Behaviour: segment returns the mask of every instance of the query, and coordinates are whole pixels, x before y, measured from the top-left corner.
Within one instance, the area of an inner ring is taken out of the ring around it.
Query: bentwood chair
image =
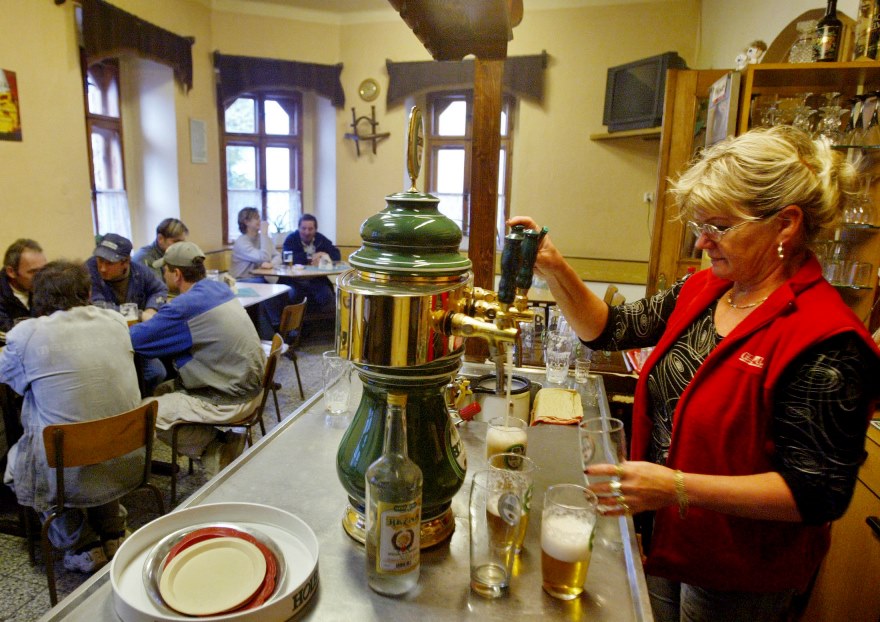
[[[171,426],[171,465],[170,474],[171,480],[170,493],[172,506],[176,504],[177,494],[177,477],[179,469],[175,468],[178,462],[179,450],[179,432],[187,427],[244,428],[246,432],[246,446],[253,446],[252,427],[259,425],[262,435],[266,434],[263,416],[268,396],[274,385],[274,377],[283,344],[280,334],[275,334],[272,341],[261,384],[261,394],[260,401],[254,409],[235,421],[218,423],[183,421],[178,421]],[[193,474],[193,461],[189,459],[188,473]]]
[[[54,549],[48,536],[50,526],[65,510],[65,468],[95,465],[124,455],[144,447],[144,463],[141,479],[135,490],[146,489],[153,493],[159,513],[164,514],[165,510],[162,494],[158,488],[149,482],[157,406],[155,400],[124,413],[99,420],[46,426],[42,432],[48,466],[56,470],[56,503],[41,527],[41,541],[51,602],[53,606],[57,603],[54,566]],[[33,541],[28,532],[27,537],[30,556],[33,563]],[[26,528],[29,533],[30,522],[26,521]]]
[[[286,306],[283,310],[280,321],[279,332],[287,347],[282,353],[293,362],[300,395],[304,401],[304,393],[299,370],[296,351],[300,344],[303,322],[305,315],[308,298],[304,298],[302,302]],[[272,388],[272,393],[278,422],[282,420],[277,393],[282,387],[280,383],[274,382]],[[269,343],[263,341],[264,349],[268,350]]]

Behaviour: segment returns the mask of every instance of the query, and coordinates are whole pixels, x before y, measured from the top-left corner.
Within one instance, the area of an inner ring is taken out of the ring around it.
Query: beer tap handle
[[[511,232],[506,236],[501,259],[501,274],[498,289],[498,300],[508,305],[514,303],[516,291],[516,273],[520,266],[521,260],[521,248],[524,238],[522,225],[516,225],[511,228]]]
[[[525,292],[530,288],[532,283],[534,266],[537,256],[538,249],[541,240],[547,231],[546,227],[540,232],[531,229],[524,231],[524,237],[521,247],[521,262],[516,279],[516,288]]]

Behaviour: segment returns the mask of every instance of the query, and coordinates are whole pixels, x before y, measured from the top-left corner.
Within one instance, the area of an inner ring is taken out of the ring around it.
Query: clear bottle
[[[797,23],[796,27],[799,34],[789,53],[789,63],[801,63],[814,62],[815,46],[815,39],[817,20],[805,20]]]
[[[822,62],[833,62],[838,60],[839,48],[842,30],[842,21],[838,18],[836,8],[837,0],[828,0],[826,11],[825,15],[818,22],[816,33],[815,56],[816,60]]]
[[[417,584],[420,572],[420,528],[423,479],[421,469],[407,456],[406,412],[406,395],[388,392],[383,449],[381,456],[369,466],[365,474],[366,502],[366,568],[369,587],[376,592],[387,595],[402,595]]]
[[[868,53],[872,31],[876,13],[878,9],[879,0],[860,0],[856,22],[854,45],[854,59],[868,57]]]

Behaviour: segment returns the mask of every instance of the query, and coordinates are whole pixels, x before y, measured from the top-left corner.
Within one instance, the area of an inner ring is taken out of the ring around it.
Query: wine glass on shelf
[[[809,134],[812,134],[813,128],[813,116],[817,111],[808,105],[808,100],[814,94],[810,93],[805,93],[802,97],[800,103],[794,108],[793,112],[792,125],[797,128],[802,130]]]
[[[864,133],[863,144],[865,146],[880,146],[880,122],[878,122],[878,105],[880,92],[876,92],[871,95],[874,103],[870,122]]]
[[[845,129],[843,133],[842,141],[844,145],[853,146],[861,144],[863,129],[861,122],[861,117],[864,100],[861,96],[856,95],[850,101],[850,115]]]

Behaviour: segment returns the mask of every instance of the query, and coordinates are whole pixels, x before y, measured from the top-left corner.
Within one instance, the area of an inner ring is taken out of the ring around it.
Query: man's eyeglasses
[[[748,224],[762,221],[771,218],[781,211],[780,208],[762,217],[749,219],[743,221],[734,225],[728,226],[720,225],[714,225],[706,223],[698,223],[694,221],[688,221],[687,226],[691,233],[697,238],[704,234],[711,242],[717,243],[722,239],[724,235]]]

